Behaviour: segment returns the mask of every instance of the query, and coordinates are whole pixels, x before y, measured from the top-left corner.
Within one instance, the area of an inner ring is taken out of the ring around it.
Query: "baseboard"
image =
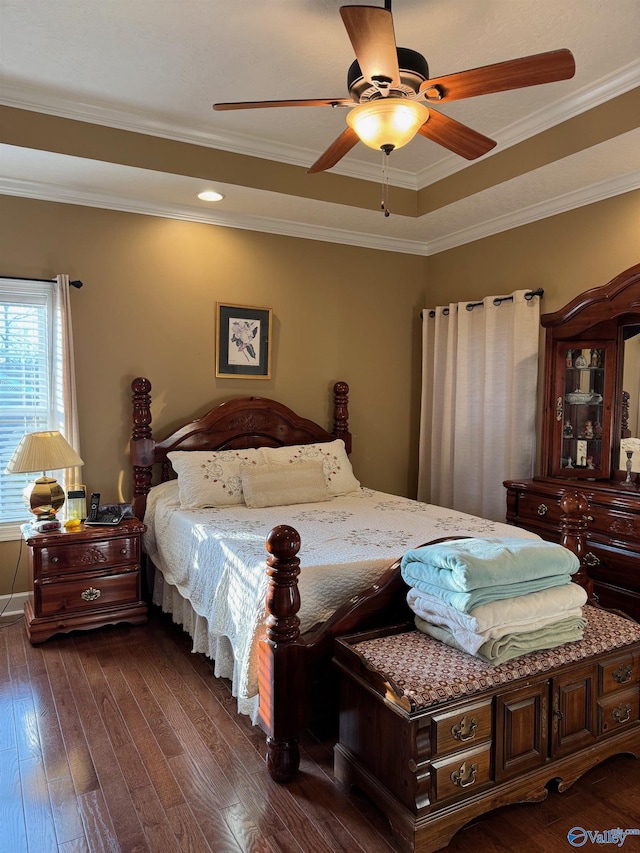
[[[0,616],[4,618],[22,616],[24,609],[24,605],[29,597],[30,593],[26,592],[23,592],[10,595],[0,595]]]

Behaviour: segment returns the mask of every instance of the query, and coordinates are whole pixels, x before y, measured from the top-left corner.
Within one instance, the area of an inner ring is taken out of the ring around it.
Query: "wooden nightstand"
[[[141,624],[147,621],[147,606],[141,598],[140,541],[146,526],[136,519],[126,519],[116,527],[82,527],[74,531],[34,532],[27,524],[21,529],[28,548],[34,598],[25,604],[25,621],[30,643],[44,642],[56,633],[84,629],[91,629],[121,622]]]

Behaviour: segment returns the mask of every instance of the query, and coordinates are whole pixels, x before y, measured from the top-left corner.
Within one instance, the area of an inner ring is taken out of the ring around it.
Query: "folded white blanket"
[[[402,576],[410,587],[424,588],[422,584],[430,584],[456,592],[467,592],[492,586],[518,583],[535,585],[532,589],[523,587],[524,592],[535,591],[548,585],[538,583],[540,579],[574,574],[579,569],[579,561],[575,554],[559,544],[538,540],[515,537],[489,538],[474,537],[436,543],[407,551],[403,557],[401,565]]]
[[[481,605],[466,613],[448,605],[439,597],[414,588],[410,589],[407,595],[407,601],[412,611],[418,616],[432,624],[447,628],[454,634],[461,647],[470,654],[475,654],[484,643],[492,639],[498,639],[510,633],[532,631],[566,618],[576,618],[581,616],[581,609],[587,600],[586,590],[574,583],[567,584]]]
[[[583,638],[586,622],[585,618],[567,618],[530,632],[514,632],[497,639],[488,640],[478,649],[475,656],[493,665],[497,665],[526,653],[553,648],[568,642],[575,642]],[[459,643],[457,635],[443,627],[434,625],[416,616],[415,623],[419,630],[461,651],[465,651]]]

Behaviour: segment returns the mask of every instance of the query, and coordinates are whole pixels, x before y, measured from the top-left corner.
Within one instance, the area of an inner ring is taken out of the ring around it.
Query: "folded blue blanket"
[[[564,578],[578,571],[579,561],[576,555],[561,545],[538,539],[505,537],[501,538],[467,538],[428,545],[406,552],[401,562],[401,573],[408,585],[420,589],[423,582],[456,592],[467,592],[496,584],[511,585],[560,576]],[[538,585],[533,588],[524,589],[522,594],[544,588]]]

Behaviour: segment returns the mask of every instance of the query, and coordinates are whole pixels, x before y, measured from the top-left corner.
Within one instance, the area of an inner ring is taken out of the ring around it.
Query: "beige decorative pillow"
[[[346,494],[360,490],[360,484],[353,474],[353,470],[345,448],[344,442],[339,438],[331,442],[275,448],[262,448],[263,455],[267,463],[290,464],[292,468],[299,464],[316,459],[322,460],[324,473],[331,497]]]
[[[327,501],[331,498],[324,474],[322,459],[314,459],[295,465],[283,464],[241,465],[242,488],[246,505],[253,508]]]
[[[242,465],[257,465],[263,461],[260,450],[255,449],[245,450],[210,451],[174,451],[167,454],[178,477],[180,505],[184,509],[240,505],[244,503],[240,470]]]

